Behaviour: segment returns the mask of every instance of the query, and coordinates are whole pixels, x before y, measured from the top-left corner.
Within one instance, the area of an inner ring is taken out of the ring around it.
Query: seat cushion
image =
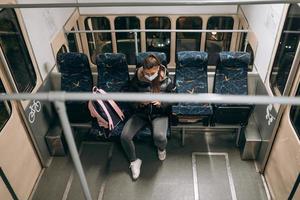
[[[214,109],[214,122],[216,123],[235,124],[247,124],[248,122],[249,117],[253,110],[253,106],[249,105],[217,105]]]
[[[184,103],[180,103],[177,105],[172,106],[172,113],[176,114],[177,115],[183,115],[206,116],[212,115],[212,106],[208,104],[193,104],[189,103],[189,104]]]

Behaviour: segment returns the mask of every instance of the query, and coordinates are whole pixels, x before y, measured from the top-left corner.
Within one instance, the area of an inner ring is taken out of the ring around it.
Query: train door
[[[22,114],[31,102],[27,101],[15,102],[17,101],[2,101],[0,104],[0,199],[28,199],[40,174],[42,169],[40,160],[26,125]],[[23,24],[19,23],[18,16],[20,16],[18,12],[12,9],[0,9],[0,93],[15,93],[19,92],[30,93],[36,92],[41,83],[41,76],[38,72],[36,64],[32,60],[32,53],[28,47],[28,41],[23,32]],[[33,110],[38,111],[38,106],[35,106]]]
[[[265,173],[265,177],[268,183],[272,196],[276,199],[288,199],[289,196],[291,200],[292,199],[300,199],[300,195],[299,182],[297,182],[297,178],[300,172],[300,106],[287,106],[282,117],[272,149],[271,153],[266,166]],[[291,96],[300,96],[300,70],[298,70],[298,74],[295,80],[294,84],[292,88]],[[298,69],[300,67],[298,64]]]
[[[300,133],[300,116],[299,114],[300,106],[289,106],[281,105],[278,112],[282,114],[278,123],[278,128],[275,129],[274,140],[273,144],[270,143],[270,153],[266,163],[264,172],[269,188],[274,199],[300,199],[300,191],[298,188],[299,183],[300,161],[300,143],[299,139]],[[300,64],[300,37],[299,33],[300,11],[300,5],[296,4],[290,4],[288,7],[286,16],[272,68],[269,81],[273,94],[277,96],[300,96],[300,72],[299,68]]]
[[[9,101],[5,102],[0,102],[0,172],[1,176],[0,185],[0,199],[11,199],[17,197],[20,199],[28,199],[29,196],[40,173],[41,169],[40,163],[22,120],[15,101]],[[7,82],[4,78],[2,72],[0,72],[0,93],[11,93],[11,91],[7,84]]]

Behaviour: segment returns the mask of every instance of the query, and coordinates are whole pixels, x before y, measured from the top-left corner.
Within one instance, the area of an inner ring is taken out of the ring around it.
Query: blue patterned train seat
[[[90,92],[93,84],[91,71],[88,59],[86,55],[81,53],[72,52],[70,53],[64,53],[60,54],[57,58],[57,64],[59,65],[61,73],[61,90],[68,92]],[[66,101],[67,112],[70,122],[75,123],[82,123],[87,122],[91,120],[90,114],[87,108],[87,101]]]
[[[127,63],[125,54],[121,53],[103,53],[105,54],[101,54],[97,55],[96,60],[97,67],[98,73],[97,85],[100,89],[101,88],[107,92],[119,92],[126,91],[128,90],[129,76],[128,65]],[[125,114],[129,115],[130,110],[127,103],[125,102],[118,102],[119,105],[125,113]]]
[[[192,51],[182,51],[177,53],[176,74],[175,76],[176,90],[177,93],[208,93],[207,68],[208,55],[206,52]],[[187,103],[180,103],[172,106],[172,112],[178,116],[192,116],[196,117],[204,116],[208,116],[212,115],[212,109],[211,105],[207,104]]]
[[[97,55],[96,60],[97,67],[98,71],[98,79],[97,83],[98,87],[99,87],[108,92],[118,92],[123,91],[125,90],[128,83],[129,79],[128,65],[127,64],[125,55],[122,53],[103,53],[105,54],[101,54]]]
[[[125,54],[121,53],[103,53],[105,54],[100,54],[96,56],[96,61],[98,73],[97,86],[107,92],[119,92],[126,91],[128,90],[129,76],[128,65],[127,63]],[[128,115],[129,113],[130,112],[126,102],[118,102],[119,105],[124,112]]]
[[[142,66],[145,59],[145,58],[151,54],[155,55],[160,61],[161,63],[162,64],[167,67],[167,58],[165,53],[161,52],[141,52],[143,53],[139,53],[136,57],[136,68],[138,68]]]
[[[243,95],[248,95],[248,80],[247,73],[248,67],[250,60],[250,54],[246,52],[220,52],[219,55],[219,61],[217,65],[215,75],[213,92],[217,94]],[[217,123],[236,124],[240,124],[244,125],[247,124],[250,115],[253,107],[252,105],[237,105],[219,104],[215,104],[214,107],[214,114],[213,121]]]
[[[97,71],[98,71],[97,86],[107,92],[118,92],[127,91],[128,87],[129,77],[128,66],[125,54],[121,53],[106,53],[102,54],[98,54],[96,57]],[[125,115],[125,119],[129,118],[131,114],[130,108],[126,102],[116,102],[119,106]],[[121,134],[125,121],[114,128],[111,133],[112,137],[111,139],[118,139]],[[93,123],[93,128],[101,132],[108,131],[100,127],[99,127],[97,123]]]

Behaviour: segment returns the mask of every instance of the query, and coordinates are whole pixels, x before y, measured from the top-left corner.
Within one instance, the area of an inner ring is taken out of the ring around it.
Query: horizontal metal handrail
[[[198,6],[221,5],[241,5],[264,4],[276,4],[295,3],[299,3],[299,0],[183,0],[164,1],[162,0],[157,1],[154,0],[145,2],[139,1],[120,1],[84,2],[78,2],[78,1],[62,3],[23,3],[19,4],[5,3],[0,3],[0,8],[57,8],[78,7],[132,7],[155,6]]]
[[[282,96],[278,97],[266,96],[259,96],[237,95],[224,95],[208,93],[204,94],[180,94],[150,93],[110,93],[104,94],[82,93],[53,92],[43,93],[27,94],[29,93],[10,94],[2,93],[0,96],[0,101],[7,100],[31,100],[35,99],[51,101],[72,101],[95,100],[99,99],[103,100],[107,100],[112,99],[118,101],[140,102],[143,101],[156,101],[176,103],[180,102],[193,103],[210,103],[219,104],[223,103],[228,104],[269,104],[300,105],[300,97],[292,97]]]
[[[65,33],[104,33],[117,32],[115,33],[122,32],[127,32],[131,33],[138,32],[189,32],[195,33],[208,32],[223,32],[223,33],[227,32],[232,33],[236,32],[241,33],[246,33],[251,31],[246,29],[245,30],[241,30],[215,29],[208,29],[204,30],[200,29],[197,30],[193,29],[122,29],[119,30],[85,30],[69,31],[65,31]]]
[[[300,34],[300,31],[288,30],[284,30],[283,33],[294,34]]]

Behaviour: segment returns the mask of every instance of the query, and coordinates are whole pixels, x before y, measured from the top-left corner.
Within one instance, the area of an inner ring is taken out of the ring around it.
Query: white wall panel
[[[59,30],[61,30],[63,26],[74,10],[74,8],[53,8],[49,9],[41,8],[35,8],[31,9],[25,8],[26,9],[21,9],[21,11],[23,18],[35,56],[43,79],[45,78],[51,68],[54,66],[55,62],[50,43],[53,38]],[[18,3],[36,3],[36,0],[18,0]],[[48,2],[54,2],[53,0],[49,0]]]
[[[233,5],[228,5],[226,6],[166,6],[156,7],[152,6],[136,7],[107,7],[99,8],[101,7],[93,8],[87,7],[79,9],[82,15],[89,14],[144,14],[202,14],[221,13],[219,14],[228,13],[233,14],[237,12],[237,6]],[[174,0],[153,0],[149,1],[135,0],[130,0],[130,2],[139,2],[139,3],[143,2],[147,3],[148,2],[164,2],[166,3]],[[79,3],[90,2],[106,2],[110,4],[111,0],[78,0]],[[126,0],[117,0],[113,2],[129,2]],[[187,0],[184,2],[192,2],[195,0]]]
[[[267,75],[268,69],[270,66],[272,55],[273,50],[275,46],[275,40],[278,33],[280,37],[281,30],[279,28],[281,17],[284,10],[284,6],[285,5],[281,4],[271,5],[249,5],[241,6],[247,19],[251,29],[255,34],[257,38],[258,44],[256,55],[254,62],[255,66],[256,66],[260,76],[261,76],[262,80],[265,80]]]
[[[76,3],[76,0],[18,0],[16,1],[20,4],[40,4],[55,3]]]
[[[80,14],[83,15],[88,15],[92,14],[94,15],[117,14],[128,14],[132,15],[141,14],[219,14],[225,14],[223,13],[232,14],[236,14],[237,10],[237,6],[232,6],[228,5],[230,6],[181,6],[155,7],[151,6],[143,7],[101,7],[92,8],[90,7],[80,8]]]

